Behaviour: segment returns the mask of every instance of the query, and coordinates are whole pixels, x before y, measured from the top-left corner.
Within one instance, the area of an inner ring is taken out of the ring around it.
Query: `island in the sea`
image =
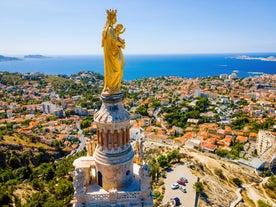
[[[12,57],[4,56],[0,55],[0,62],[3,61],[10,61],[21,60],[21,59],[16,57]]]
[[[27,58],[38,59],[49,58],[49,57],[37,54],[33,55],[25,55],[24,58],[26,59]]]
[[[239,56],[235,57],[236,59],[249,60],[254,60],[269,61],[276,61],[276,57],[272,56],[266,57],[252,57],[244,55]]]
[[[37,54],[33,55],[32,54],[30,55],[26,55],[22,57],[25,59],[41,59],[50,58],[50,57]],[[0,55],[0,62],[7,61],[14,61],[23,60],[23,59],[16,57],[12,57]]]

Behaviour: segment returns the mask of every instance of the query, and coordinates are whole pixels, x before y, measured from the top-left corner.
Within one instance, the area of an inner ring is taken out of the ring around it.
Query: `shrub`
[[[226,180],[226,178],[223,173],[221,169],[216,168],[214,171],[217,176],[221,179]]]
[[[204,167],[202,163],[198,163],[198,166],[200,170],[204,171]]]
[[[224,149],[220,149],[220,148],[215,151],[215,152],[218,156],[223,157],[225,157],[228,153],[228,151]]]
[[[161,177],[166,178],[166,172],[162,171],[164,172],[161,172]]]
[[[35,178],[35,179],[31,181],[31,185],[33,188],[33,189],[42,191],[44,187],[43,182],[42,182]]]
[[[163,185],[164,183],[164,181],[163,180],[159,180],[157,184],[159,186]]]
[[[168,166],[168,159],[166,155],[160,155],[157,160],[158,160],[158,162],[160,166],[160,167],[164,168]]]
[[[265,189],[267,194],[271,197],[271,198],[276,199],[276,178],[273,174],[269,179],[267,183],[264,186]]]
[[[8,181],[9,180],[13,179],[15,176],[12,170],[11,169],[7,169],[5,170],[0,172],[0,182],[3,182],[4,183]]]
[[[12,180],[8,180],[6,183],[6,185],[14,185],[18,184],[18,180],[16,179],[10,179]]]
[[[270,189],[271,190],[276,191],[276,177],[272,175],[269,179],[268,184],[267,182],[266,187]]]
[[[53,167],[49,166],[51,167],[46,168],[43,172],[43,179],[47,182],[53,179],[55,175],[55,169],[54,171]]]
[[[83,120],[80,124],[80,128],[82,129],[86,128],[90,126],[92,122],[89,120]]]
[[[195,188],[196,192],[201,194],[203,192],[204,188],[203,184],[200,182],[195,182],[193,186]]]
[[[159,190],[155,189],[155,191],[154,189],[152,193],[156,198],[160,196],[161,192],[160,194]]]
[[[158,199],[161,203],[162,202],[164,195],[163,194],[159,196]]]
[[[243,186],[242,185],[242,181],[238,178],[233,178],[232,181],[239,187]]]
[[[69,181],[64,179],[65,180],[60,180],[58,184],[55,189],[55,194],[57,199],[62,199],[72,194],[74,191],[72,182]]]
[[[5,192],[0,192],[0,199],[1,207],[3,204],[3,206],[5,205],[10,206],[8,205],[12,202],[12,198],[11,195]]]
[[[267,204],[263,201],[262,200],[258,200],[257,203],[258,203],[258,207],[273,207]]]
[[[17,157],[13,155],[9,160],[8,163],[13,169],[16,169],[20,167],[20,161]]]
[[[30,167],[20,167],[22,168],[18,168],[16,171],[16,176],[20,179],[28,179],[31,173],[32,173]]]

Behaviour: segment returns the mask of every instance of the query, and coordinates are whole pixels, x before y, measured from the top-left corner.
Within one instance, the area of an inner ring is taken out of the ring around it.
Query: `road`
[[[85,148],[86,144],[86,139],[82,132],[82,129],[80,127],[80,123],[77,119],[75,122],[78,129],[79,140],[80,142],[77,149],[72,151],[71,152],[70,154],[65,157],[67,157],[71,155],[75,155],[77,153],[81,151]]]
[[[195,203],[195,197],[196,193],[194,189],[193,188],[194,183],[197,181],[197,177],[193,175],[187,167],[187,166],[183,164],[179,164],[175,166],[177,167],[173,167],[171,171],[167,173],[167,177],[164,181],[165,185],[165,192],[164,197],[162,203],[164,204],[170,201],[171,198],[178,197],[180,200],[181,204],[180,206],[190,207],[194,207]],[[171,190],[171,185],[176,182],[179,177],[185,177],[187,178],[189,182],[186,186],[187,193],[183,193],[181,190],[177,189],[173,190],[172,188]]]
[[[158,108],[154,110],[153,115],[154,118],[159,122],[160,122],[160,118],[158,118],[158,114],[160,113],[162,109],[159,107]]]
[[[242,200],[241,190],[243,189],[239,188],[236,190],[237,199],[231,203],[230,207],[234,207],[238,205],[238,202],[239,204]]]
[[[80,142],[78,148],[76,149],[76,153],[80,152],[81,151],[85,148],[86,144],[86,139],[82,132],[82,128],[81,130],[79,121],[76,121],[76,125],[78,129],[78,133]]]

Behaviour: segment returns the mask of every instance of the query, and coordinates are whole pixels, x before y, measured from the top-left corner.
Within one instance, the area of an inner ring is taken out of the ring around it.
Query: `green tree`
[[[49,168],[44,169],[43,174],[43,179],[47,182],[53,179],[55,175],[55,171],[53,167],[51,166],[47,167]]]
[[[51,116],[47,116],[46,120],[47,122],[52,121],[54,121],[58,119],[58,117],[53,115],[49,115]]]
[[[276,191],[276,176],[274,175],[272,175],[269,179],[267,183],[265,185],[266,187],[274,191]]]
[[[160,167],[164,168],[168,166],[169,162],[168,163],[168,159],[166,155],[160,155],[157,159],[160,166]]]
[[[239,153],[243,150],[244,146],[244,144],[242,143],[237,142],[230,148],[232,148],[230,152],[230,153],[227,154],[227,157],[234,159],[240,158],[239,157]]]
[[[72,182],[64,179],[63,179],[59,181],[58,184],[55,189],[55,194],[57,199],[59,200],[64,198],[72,194],[74,191]]]
[[[195,182],[193,186],[195,188],[196,192],[200,194],[204,191],[204,187],[202,183],[199,181],[197,182]]]
[[[196,103],[195,107],[194,108],[195,111],[204,112],[207,108],[209,104],[209,102],[208,98],[203,97],[199,97],[197,102]]]
[[[60,145],[60,142],[59,141],[55,139],[52,144],[52,146],[57,147],[61,146]]]
[[[147,113],[148,107],[148,105],[143,105],[139,106],[136,110],[135,113],[139,114],[143,116],[148,116],[148,111]]]
[[[66,205],[63,200],[47,200],[43,205],[43,207],[57,207],[72,206],[67,204],[68,205]]]
[[[89,120],[84,120],[80,123],[80,127],[81,129],[88,128],[90,125],[91,127],[92,122]]]
[[[181,158],[181,156],[179,152],[179,150],[175,150],[177,149],[171,151],[167,154],[168,162],[170,162],[176,160],[178,161],[176,162],[179,162]]]
[[[239,187],[243,186],[242,185],[242,181],[238,178],[233,178],[232,181]]]
[[[22,120],[21,125],[26,127],[30,125],[29,124],[31,121],[31,119],[27,119],[23,121]]]
[[[22,179],[28,179],[31,173],[32,172],[30,167],[29,166],[25,166],[20,168],[19,167],[16,171],[16,174],[17,178]]]
[[[244,128],[244,126],[250,122],[248,117],[238,117],[240,118],[233,119],[233,120],[230,124],[230,126],[234,129],[240,130]]]
[[[49,193],[45,192],[39,192],[32,194],[32,196],[28,199],[26,204],[22,206],[25,207],[43,207],[44,203],[48,201],[50,197],[51,197]],[[53,199],[54,198],[50,199],[53,200]]]
[[[31,185],[35,190],[42,191],[44,188],[43,182],[40,181],[36,178],[31,181]]]
[[[153,98],[149,101],[151,102],[151,107],[156,108],[161,106],[161,102],[157,99]]]
[[[12,155],[8,162],[9,165],[14,169],[16,169],[20,167],[20,161],[17,156],[13,155]]]
[[[276,199],[276,177],[275,175],[271,175],[271,176],[268,181],[264,186],[265,189],[267,194],[268,194],[271,198]]]
[[[149,167],[150,171],[149,173],[151,177],[152,181],[154,181],[158,180],[158,178],[160,167],[159,165],[154,158],[152,158],[149,163]]]
[[[246,101],[244,98],[241,98],[238,104],[238,105],[243,106],[248,105],[247,99]]]
[[[82,134],[86,136],[90,133],[89,132],[88,130],[84,129],[82,133],[84,133]]]
[[[12,202],[12,198],[10,194],[6,192],[0,192],[0,202],[1,206],[13,206],[9,204],[13,203]]]
[[[224,175],[222,170],[218,168],[214,168],[216,169],[214,171],[217,176],[223,180],[227,180],[226,179],[225,175]]]
[[[65,111],[65,115],[66,117],[70,117],[71,115],[75,115],[75,110],[71,109],[69,109]]]
[[[218,156],[223,157],[225,157],[228,153],[228,151],[227,150],[218,148],[215,152]]]
[[[7,181],[12,179],[15,178],[15,175],[13,170],[9,168],[7,169],[1,170],[0,173],[0,182],[3,183],[7,182]]]
[[[155,189],[155,191],[154,189],[152,193],[156,198],[160,196],[161,192],[160,194],[159,190]]]

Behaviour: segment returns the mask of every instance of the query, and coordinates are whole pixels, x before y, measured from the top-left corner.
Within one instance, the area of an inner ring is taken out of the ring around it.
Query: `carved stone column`
[[[121,135],[120,131],[117,130],[117,146],[120,147],[121,145]]]

